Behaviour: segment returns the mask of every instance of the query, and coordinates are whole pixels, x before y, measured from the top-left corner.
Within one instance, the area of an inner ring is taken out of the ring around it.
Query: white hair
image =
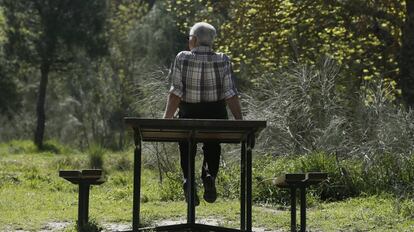
[[[190,36],[196,36],[197,39],[199,43],[199,45],[212,46],[213,44],[214,39],[216,35],[216,29],[210,24],[203,22],[199,22],[195,24],[194,24],[190,30]]]

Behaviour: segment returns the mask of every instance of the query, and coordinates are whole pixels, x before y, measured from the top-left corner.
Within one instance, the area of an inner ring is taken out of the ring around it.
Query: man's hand
[[[243,119],[242,115],[241,108],[238,96],[236,95],[234,96],[227,99],[226,98],[226,102],[230,109],[233,115],[236,120],[241,120]]]
[[[165,119],[169,119],[173,118],[174,115],[178,107],[180,102],[181,102],[181,98],[171,93],[168,96],[165,112],[163,118]]]

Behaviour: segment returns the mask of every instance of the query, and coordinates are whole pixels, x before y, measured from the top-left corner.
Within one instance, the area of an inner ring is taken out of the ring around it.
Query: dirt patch
[[[113,232],[126,231],[130,231],[132,230],[132,226],[131,223],[105,223],[101,226],[105,227],[103,231],[108,232]]]
[[[72,224],[69,222],[50,222],[43,226],[43,228],[39,231],[42,232],[53,232],[62,231],[66,228]]]
[[[102,223],[102,227],[104,228],[103,232],[110,232],[131,231],[132,229],[131,223]],[[64,231],[68,226],[74,225],[70,222],[50,222],[43,226],[40,232],[57,232]],[[222,219],[214,218],[205,218],[203,219],[196,220],[196,223],[209,225],[218,226],[222,225],[226,222]],[[152,226],[162,226],[186,223],[186,219],[182,218],[183,219],[165,220],[159,220],[154,222]],[[274,230],[266,228],[257,227],[253,227],[253,232],[282,232],[282,230]],[[22,230],[15,230],[15,232],[29,232]]]

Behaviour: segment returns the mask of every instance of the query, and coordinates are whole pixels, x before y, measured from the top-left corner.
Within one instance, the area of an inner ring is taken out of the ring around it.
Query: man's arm
[[[226,98],[226,102],[230,109],[233,115],[236,120],[241,120],[243,119],[242,115],[241,108],[238,96],[236,95],[234,95],[234,96],[227,99]]]
[[[172,93],[171,92],[168,96],[165,112],[163,117],[164,119],[173,118],[174,114],[176,111],[178,107],[180,102],[181,102],[181,98],[176,95]]]

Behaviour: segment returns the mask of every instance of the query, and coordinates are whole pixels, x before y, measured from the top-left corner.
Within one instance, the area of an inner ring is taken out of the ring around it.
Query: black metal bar
[[[301,200],[300,206],[301,216],[300,220],[301,226],[300,232],[305,232],[306,230],[306,188],[307,187],[303,186],[300,188]]]
[[[136,231],[135,232],[139,230],[140,222],[140,203],[141,171],[141,151],[142,153],[141,144],[141,138],[140,133],[138,129],[134,129],[134,140],[135,144],[134,157],[134,176],[133,197],[133,231]]]
[[[88,218],[89,200],[89,184],[81,183],[79,183],[79,190],[78,209],[78,226],[79,228],[83,228],[88,222]]]
[[[296,232],[296,187],[292,187],[290,191],[291,191],[291,232]]]
[[[252,231],[252,147],[254,143],[254,134],[249,134],[248,139],[247,149],[246,166],[246,231]]]
[[[241,145],[241,165],[240,169],[241,171],[240,180],[241,184],[240,191],[240,227],[241,231],[245,231],[246,229],[246,153],[246,143],[244,140]]]
[[[196,144],[195,142],[192,138],[188,140],[188,173],[187,188],[186,190],[189,197],[187,204],[187,223],[195,223],[195,169],[195,160]]]

